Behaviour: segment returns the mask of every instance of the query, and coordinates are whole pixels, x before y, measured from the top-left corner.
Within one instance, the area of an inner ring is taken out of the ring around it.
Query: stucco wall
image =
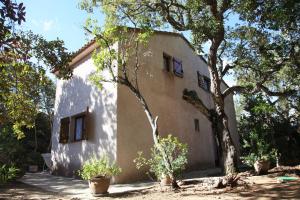
[[[145,52],[141,52],[140,57],[142,64],[139,75],[140,85],[140,89],[146,100],[153,114],[159,116],[158,124],[161,135],[172,134],[176,136],[183,142],[188,144],[189,148],[189,169],[195,169],[213,167],[215,166],[214,148],[213,137],[210,122],[198,111],[191,105],[186,102],[182,99],[182,91],[186,88],[197,91],[199,96],[208,107],[212,108],[213,104],[209,93],[198,86],[197,75],[197,71],[200,71],[202,75],[210,76],[206,65],[194,52],[182,38],[176,36],[161,34],[156,34],[150,39],[147,55],[152,55],[146,57],[142,56]],[[145,178],[144,171],[137,172],[133,160],[136,156],[138,151],[146,151],[146,155],[152,145],[151,129],[141,105],[129,90],[129,89],[123,86],[118,86],[117,117],[118,130],[117,141],[117,160],[119,165],[126,170],[118,177],[118,181],[123,182]],[[164,52],[183,61],[184,78],[180,78],[169,72],[164,71],[163,66],[163,54]],[[194,118],[199,119],[200,125],[200,131],[196,133],[194,125]]]
[[[94,66],[90,54],[75,65],[73,78],[69,80],[58,80],[57,84],[55,106],[52,140],[52,159],[54,166],[54,172],[64,175],[71,176],[75,170],[79,169],[83,163],[93,155],[101,156],[105,153],[109,156],[111,160],[116,160],[116,130],[117,126],[116,121],[116,111],[117,87],[112,84],[104,84],[103,90],[99,91],[88,79],[89,75],[94,71]],[[66,117],[74,115],[85,111],[89,106],[89,113],[87,117],[87,128],[88,140],[85,140],[64,144],[59,143],[60,119]]]

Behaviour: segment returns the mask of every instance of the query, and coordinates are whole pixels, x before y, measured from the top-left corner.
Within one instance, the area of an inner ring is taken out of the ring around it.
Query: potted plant
[[[271,145],[267,143],[268,142],[255,131],[251,131],[248,140],[244,140],[243,148],[248,150],[248,152],[242,159],[245,163],[250,165],[254,167],[255,171],[258,175],[265,174],[267,173],[270,168],[271,161],[275,161],[275,160],[277,156],[277,150],[273,148],[271,148]]]
[[[114,163],[110,164],[109,160],[107,156],[104,156],[98,159],[95,157],[92,158],[86,162],[84,164],[82,168],[79,172],[79,174],[84,180],[88,180],[89,184],[89,187],[93,195],[106,194],[108,190],[110,184],[110,180],[112,176],[115,176],[121,173],[121,168],[120,168]]]
[[[179,139],[171,135],[166,136],[168,137],[159,137],[159,143],[154,145],[151,149],[151,156],[148,160],[143,156],[143,152],[138,152],[138,157],[134,161],[136,165],[137,169],[141,169],[143,167],[149,167],[149,171],[155,175],[159,179],[162,186],[171,185],[174,189],[178,187],[176,179],[185,168],[187,161],[187,157],[188,149],[187,145],[180,142]],[[169,166],[166,165],[166,160],[169,160]]]

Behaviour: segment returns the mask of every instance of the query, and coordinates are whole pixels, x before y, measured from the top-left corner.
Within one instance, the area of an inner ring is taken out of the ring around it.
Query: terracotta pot
[[[28,171],[31,172],[38,172],[38,166],[36,165],[29,165],[28,167]]]
[[[90,180],[89,181],[89,187],[91,191],[91,192],[93,195],[102,194],[106,194],[108,190],[110,183],[110,178],[104,177],[98,177],[94,178]]]
[[[163,186],[167,186],[172,184],[172,178],[171,177],[167,175],[168,176],[163,175],[161,178],[161,180],[160,184]]]
[[[265,174],[267,173],[270,167],[270,161],[268,160],[257,160],[254,164],[254,166],[255,170],[258,175]]]

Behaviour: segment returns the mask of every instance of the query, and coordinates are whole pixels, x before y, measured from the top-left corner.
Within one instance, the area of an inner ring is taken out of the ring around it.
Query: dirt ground
[[[151,189],[135,192],[124,193],[116,195],[109,195],[105,197],[99,197],[99,199],[111,200],[114,199],[121,199],[142,200],[159,199],[163,200],[168,199],[173,200],[177,199],[192,200],[202,200],[223,199],[225,200],[242,199],[250,200],[259,199],[271,200],[276,199],[300,199],[300,179],[283,183],[277,181],[277,176],[287,175],[297,177],[299,178],[300,166],[291,168],[289,167],[272,169],[268,175],[260,176],[249,176],[249,173],[242,173],[242,179],[244,183],[235,188],[216,189],[205,187],[201,184],[194,182],[183,185],[181,189],[175,192],[170,190],[170,188],[161,188],[159,185]],[[52,199],[56,200],[63,199],[70,199],[63,195],[49,192],[36,187],[34,187],[21,183],[17,182],[0,188],[0,200],[7,200],[14,199],[18,200],[29,199]],[[72,200],[77,200],[77,198],[73,198]]]

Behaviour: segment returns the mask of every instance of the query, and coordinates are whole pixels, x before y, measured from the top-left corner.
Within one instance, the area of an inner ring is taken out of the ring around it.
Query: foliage
[[[30,32],[26,33],[18,33],[19,37],[13,49],[0,52],[0,92],[0,124],[11,123],[13,124],[14,133],[20,138],[24,137],[23,127],[32,128],[35,124],[34,120],[39,109],[45,109],[45,102],[42,95],[44,94],[45,88],[53,85],[51,80],[47,77],[45,66],[52,70],[56,67],[60,70],[59,76],[69,77],[71,72],[64,68],[70,60],[71,54],[66,52],[62,41],[58,40],[49,42],[41,37]]]
[[[98,159],[95,157],[92,158],[86,162],[84,164],[82,168],[79,172],[79,174],[83,179],[88,180],[98,177],[108,177],[115,176],[121,173],[121,168],[119,167],[114,163],[110,164],[109,160],[107,156],[104,156]]]
[[[39,113],[35,119],[36,125],[36,139],[35,136],[35,129],[29,129],[23,128],[23,130],[25,137],[21,139],[17,139],[13,132],[12,124],[6,124],[0,128],[0,164],[6,164],[15,166],[23,171],[31,164],[38,165],[41,169],[43,166],[43,160],[40,154],[48,152],[48,148],[51,136],[51,129],[49,121],[49,117],[44,113]],[[37,149],[36,146],[36,141],[37,143]]]
[[[290,165],[299,163],[300,149],[300,137],[297,128],[299,125],[296,119],[299,114],[288,106],[287,107],[281,106],[280,102],[287,100],[285,99],[281,99],[275,102],[270,102],[268,97],[261,95],[253,96],[242,96],[240,103],[244,110],[241,114],[238,125],[241,141],[244,145],[242,149],[242,155],[247,159],[253,161],[256,155],[266,154],[270,154],[274,156],[272,149],[276,149],[277,153],[278,161],[282,164]],[[279,103],[279,105],[275,104]]]
[[[7,183],[7,182],[15,180],[18,176],[18,174],[20,170],[17,168],[13,166],[1,165],[0,166],[0,185],[3,184]]]
[[[168,175],[173,178],[176,178],[182,171],[187,163],[187,154],[188,152],[186,144],[182,144],[177,138],[171,135],[166,136],[168,137],[163,138],[159,138],[159,143],[154,145],[151,149],[151,158],[147,159],[143,157],[143,152],[138,152],[138,157],[133,161],[136,165],[137,169],[139,169],[144,166],[148,166],[150,171],[150,172],[154,173],[157,178],[161,178],[164,175]],[[170,161],[170,167],[166,166],[166,162],[164,161],[165,157]],[[161,151],[162,148],[165,151]],[[166,156],[163,155],[165,152]]]
[[[267,137],[265,136],[267,135],[263,132],[258,132],[258,130],[251,130],[248,137],[243,139],[243,147],[248,153],[249,154],[241,158],[246,163],[252,166],[257,160],[267,160],[272,161],[274,162],[277,157],[277,150],[273,148],[272,150],[270,143],[269,145],[266,140],[263,136]]]

